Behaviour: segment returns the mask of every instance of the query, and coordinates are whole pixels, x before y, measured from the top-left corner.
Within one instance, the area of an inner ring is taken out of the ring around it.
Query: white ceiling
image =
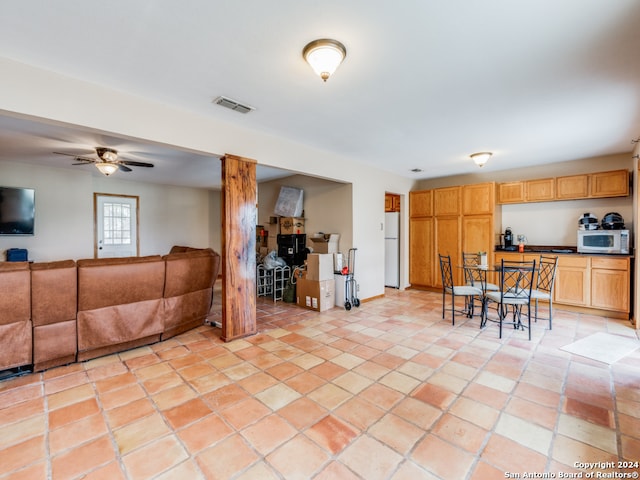
[[[478,171],[467,155],[479,151],[495,152],[483,172],[633,151],[631,141],[640,135],[640,2],[636,0],[446,0],[335,0],[311,1],[289,0],[190,0],[184,3],[173,0],[55,0],[0,1],[0,56],[258,130],[305,143],[410,178],[430,178]],[[153,174],[176,183],[215,187],[217,179],[202,179],[202,167],[215,159],[82,130],[33,123],[13,118],[0,118],[0,156],[68,166],[70,159],[49,153],[56,150],[87,155],[94,146],[112,146],[129,159],[155,162],[155,169],[136,169],[135,175]],[[347,59],[327,83],[323,83],[303,60],[300,51],[312,39],[333,37],[347,46]],[[211,104],[221,94],[257,108],[245,116]],[[37,136],[39,141],[21,141],[21,135]]]

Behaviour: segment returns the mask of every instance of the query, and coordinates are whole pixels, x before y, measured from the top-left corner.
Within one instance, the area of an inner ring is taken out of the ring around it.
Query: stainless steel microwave
[[[577,251],[580,253],[597,253],[620,254],[629,254],[629,245],[630,241],[629,234],[629,230],[603,230],[579,230],[577,237]]]

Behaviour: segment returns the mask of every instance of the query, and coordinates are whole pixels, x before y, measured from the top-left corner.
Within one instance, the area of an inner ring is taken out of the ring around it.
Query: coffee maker
[[[510,227],[505,228],[504,239],[504,248],[507,249],[513,246],[513,236],[512,231]]]

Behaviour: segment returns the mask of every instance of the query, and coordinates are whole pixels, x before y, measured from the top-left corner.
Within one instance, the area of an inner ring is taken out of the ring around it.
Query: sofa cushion
[[[31,264],[32,302],[32,318],[34,326],[45,325],[64,321],[75,320],[77,308],[77,276],[76,263],[72,260],[64,260],[62,261],[35,263]]]

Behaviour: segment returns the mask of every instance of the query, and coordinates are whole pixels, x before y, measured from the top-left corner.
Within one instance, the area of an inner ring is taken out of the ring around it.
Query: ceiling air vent
[[[236,101],[223,96],[220,96],[213,100],[213,103],[232,110],[245,114],[251,112],[255,108],[250,106],[244,105]]]

